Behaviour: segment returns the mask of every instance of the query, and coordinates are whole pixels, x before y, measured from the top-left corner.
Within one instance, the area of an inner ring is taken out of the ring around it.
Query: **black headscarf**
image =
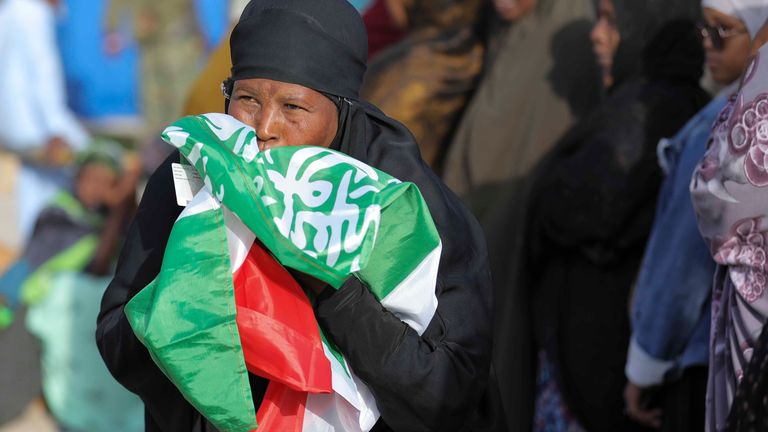
[[[699,33],[694,22],[689,19],[680,18],[670,21],[660,28],[648,43],[643,52],[643,75],[650,80],[664,80],[674,82],[686,82],[697,86],[703,74],[703,65],[705,58],[705,54]]]
[[[345,98],[356,99],[366,70],[367,50],[367,33],[360,15],[349,2],[338,0],[333,1],[297,0],[261,0],[249,2],[231,36],[232,80],[252,78],[265,78],[297,84],[322,92]]]
[[[615,85],[641,76],[647,67],[644,63],[644,57],[648,58],[647,48],[663,27],[667,27],[668,22],[680,19],[698,20],[701,13],[700,1],[694,0],[612,0],[616,15],[616,21],[621,40],[613,61],[613,73]],[[595,5],[599,5],[599,0],[595,0]]]

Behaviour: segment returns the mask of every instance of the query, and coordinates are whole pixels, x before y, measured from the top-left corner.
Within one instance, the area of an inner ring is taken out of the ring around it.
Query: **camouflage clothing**
[[[122,18],[127,15],[132,24],[132,33],[140,48],[141,56],[141,103],[147,134],[154,134],[179,116],[189,87],[197,76],[198,64],[203,53],[203,41],[192,0],[111,0],[107,14],[106,28],[108,32],[116,31]]]

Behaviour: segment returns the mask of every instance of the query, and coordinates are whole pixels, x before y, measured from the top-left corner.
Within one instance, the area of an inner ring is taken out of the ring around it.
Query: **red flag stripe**
[[[269,384],[263,401],[257,413],[258,432],[302,432],[307,398],[308,393],[304,392],[300,392],[274,381]]]
[[[284,384],[295,390],[328,393],[332,391],[331,366],[324,353],[322,342],[311,304],[301,288],[287,271],[258,244],[254,243],[246,259],[233,276],[237,314],[237,323],[247,367],[252,373]]]

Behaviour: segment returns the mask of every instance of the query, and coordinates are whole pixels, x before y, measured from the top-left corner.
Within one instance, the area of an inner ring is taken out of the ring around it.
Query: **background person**
[[[714,126],[706,152],[696,168],[690,186],[699,229],[717,265],[714,276],[712,295],[712,315],[708,383],[706,405],[706,431],[725,430],[735,394],[742,393],[746,384],[756,389],[759,385],[757,380],[744,381],[745,374],[751,362],[768,314],[768,299],[765,295],[766,271],[763,257],[767,254],[764,221],[766,213],[764,196],[766,183],[764,175],[765,167],[759,157],[762,147],[762,136],[753,132],[764,124],[765,118],[762,108],[765,104],[766,68],[761,59],[768,54],[764,45],[755,55],[745,72],[738,94],[726,105]],[[750,12],[743,15],[746,27],[750,34],[755,34],[765,19],[764,3],[755,1],[743,4]],[[750,424],[754,422],[749,416],[734,423]],[[739,413],[744,413],[743,407],[737,407]]]
[[[501,383],[500,387],[510,430],[531,430],[535,387],[535,361],[530,334],[530,312],[523,297],[525,293],[518,281],[523,257],[527,187],[531,169],[576,119],[585,114],[600,100],[600,85],[589,42],[589,32],[595,11],[590,0],[556,1],[550,0],[522,1],[514,8],[507,1],[494,1],[495,14],[512,21],[493,36],[480,82],[457,125],[446,155],[442,176],[447,185],[457,193],[480,221],[489,243],[489,254],[494,282],[494,363]]]
[[[618,32],[619,42],[611,62],[611,88],[605,101],[564,136],[536,170],[530,195],[528,285],[531,293],[534,336],[540,351],[540,371],[549,381],[542,380],[537,398],[537,418],[542,424],[571,416],[588,431],[637,430],[639,426],[630,422],[623,412],[624,367],[629,339],[628,300],[652,224],[654,207],[662,177],[656,155],[656,146],[660,138],[671,136],[709,101],[709,97],[699,86],[704,56],[698,32],[692,20],[683,18],[689,11],[688,4],[663,2],[610,2],[603,0],[600,5],[601,19],[619,24],[612,31]],[[565,404],[561,409],[548,402],[560,394]]]
[[[94,308],[106,285],[92,282],[108,275],[130,211],[140,170],[136,163],[126,163],[124,172],[119,157],[117,144],[102,142],[80,155],[75,178],[69,186],[58,191],[37,217],[33,232],[20,257],[0,278],[0,310],[6,318],[0,325],[0,358],[4,367],[0,370],[0,387],[6,390],[0,394],[3,410],[0,422],[4,423],[20,414],[30,401],[44,393],[58,421],[75,429],[96,430],[93,419],[101,426],[125,414],[103,409],[124,394],[104,370],[83,365],[93,362],[96,351],[91,334],[94,315],[90,316],[84,311]],[[100,388],[101,397],[93,397],[86,389]],[[27,324],[34,313],[36,326]],[[70,344],[77,345],[80,349],[70,349]],[[90,398],[91,409],[84,401]],[[80,282],[73,285],[73,277]]]
[[[654,223],[634,290],[632,306],[632,336],[625,369],[628,382],[624,393],[628,414],[638,422],[670,431],[699,431],[704,429],[705,405],[711,312],[711,285],[715,264],[699,233],[689,191],[690,179],[707,146],[712,125],[738,84],[738,79],[748,63],[750,37],[742,15],[768,12],[742,8],[738,3],[706,0],[702,3],[704,19],[701,29],[708,67],[714,81],[724,89],[670,140],[662,140],[658,146],[659,162],[666,175],[660,191]],[[653,399],[657,401],[656,406],[649,404]]]
[[[74,153],[87,145],[90,137],[77,121],[67,106],[63,75],[55,35],[55,10],[59,1],[51,0],[5,0],[0,5],[0,57],[4,60],[0,70],[0,149],[10,152],[23,161],[16,182],[19,242],[23,244],[30,234],[37,214],[59,188],[68,184],[72,172],[66,168],[74,162]]]
[[[104,23],[105,32],[104,49],[109,53],[117,53],[125,47],[127,37],[120,34],[120,23],[125,17],[131,25],[131,35],[139,45],[140,61],[141,112],[145,122],[146,137],[152,137],[166,125],[180,115],[188,89],[197,75],[205,45],[194,2],[190,0],[109,0]]]

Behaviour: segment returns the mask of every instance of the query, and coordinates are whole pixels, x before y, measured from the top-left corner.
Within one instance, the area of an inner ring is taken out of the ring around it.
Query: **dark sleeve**
[[[368,385],[376,400],[384,422],[394,430],[411,431],[433,430],[448,431],[466,428],[487,385],[491,346],[490,338],[492,321],[489,309],[489,279],[466,277],[449,282],[444,280],[438,282],[438,306],[436,314],[422,336],[384,308],[363,284],[353,277],[337,291],[325,290],[316,303],[316,318],[344,354],[355,373]]]
[[[192,425],[186,426],[193,418],[194,410],[182,400],[177,390],[153,362],[147,350],[135,336],[125,315],[124,308],[128,301],[155,278],[159,272],[164,252],[172,226],[182,209],[176,203],[170,163],[179,161],[179,154],[174,152],[156,171],[150,178],[135,217],[129,228],[126,241],[120,255],[115,276],[104,294],[97,323],[96,339],[99,350],[107,367],[119,383],[141,397],[151,417],[164,430],[191,430]]]

